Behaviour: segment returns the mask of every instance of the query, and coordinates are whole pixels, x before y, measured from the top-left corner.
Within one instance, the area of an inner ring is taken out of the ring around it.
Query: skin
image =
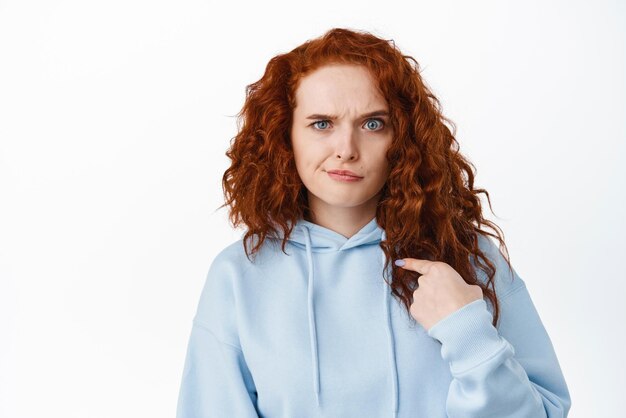
[[[467,284],[459,273],[447,263],[413,258],[403,258],[405,264],[400,267],[423,274],[418,279],[418,287],[413,293],[413,301],[410,307],[410,314],[427,332],[433,326],[446,317],[459,309],[472,302],[483,298],[483,292],[480,286]],[[397,259],[396,264],[401,261]]]
[[[333,64],[323,66],[302,78],[295,92],[296,105],[293,111],[293,121],[291,129],[291,139],[297,171],[307,190],[311,212],[308,220],[339,233],[349,239],[375,216],[382,189],[388,177],[390,168],[385,155],[394,137],[388,115],[362,116],[370,112],[379,111],[389,112],[388,104],[377,88],[374,80],[366,68],[347,64]],[[413,302],[409,310],[414,319],[427,330],[442,319],[469,303],[482,298],[482,289],[476,285],[468,285],[454,269],[444,262],[404,258],[404,268],[423,274],[418,280],[419,287],[413,292]],[[357,182],[342,182],[332,179],[325,171],[335,169],[350,170],[364,178]],[[323,117],[310,117],[313,115],[327,115]]]
[[[301,79],[295,93],[296,105],[293,111],[291,138],[297,171],[307,190],[311,212],[308,220],[339,233],[348,239],[375,217],[377,203],[389,173],[389,166],[385,154],[394,139],[388,116],[362,117],[367,113],[380,110],[389,111],[386,100],[379,92],[367,69],[356,65],[333,64],[321,67]],[[359,182],[341,182],[331,178],[325,170],[349,170],[363,177]],[[336,116],[333,120],[323,118],[307,118],[316,114]]]

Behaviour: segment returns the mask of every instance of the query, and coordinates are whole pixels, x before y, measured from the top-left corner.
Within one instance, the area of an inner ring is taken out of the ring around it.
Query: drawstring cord
[[[310,343],[313,360],[313,389],[315,393],[317,405],[320,406],[319,360],[318,353],[316,327],[314,307],[314,284],[313,280],[314,276],[310,234],[308,228],[303,225],[302,229],[306,238],[306,247],[308,266],[308,310]],[[393,334],[390,310],[390,291],[383,279],[383,293],[386,317],[386,326],[388,338],[389,360],[392,373],[392,417],[397,418],[398,410],[398,377],[397,364],[395,350],[395,342]],[[384,251],[382,254],[382,264],[384,269],[386,259]],[[381,242],[387,237],[383,229]]]
[[[387,330],[389,346],[389,355],[390,367],[392,371],[392,389],[393,393],[392,406],[392,414],[393,418],[397,418],[398,410],[398,379],[397,364],[395,350],[395,341],[393,333],[390,310],[390,288],[384,283],[383,287],[385,310],[386,308],[387,324]],[[384,269],[386,258],[384,251],[382,253],[382,258],[383,272]],[[383,229],[381,240],[381,242],[385,240],[386,234]]]

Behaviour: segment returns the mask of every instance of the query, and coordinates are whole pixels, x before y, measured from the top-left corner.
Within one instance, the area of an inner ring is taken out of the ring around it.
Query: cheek
[[[387,159],[387,153],[391,145],[391,137],[388,142],[384,145],[386,146],[381,147],[380,151],[378,155],[380,156],[379,165],[381,168],[385,173],[389,173],[390,169],[391,169],[391,165]]]
[[[305,166],[307,158],[307,153],[305,148],[297,141],[292,142],[293,156],[295,161],[296,167],[300,170]]]
[[[300,144],[297,150],[294,150],[294,156],[296,160],[296,163],[299,169],[310,171],[314,170],[318,168],[322,165],[324,160],[323,153],[319,147],[311,146],[307,144],[305,145]]]
[[[376,162],[376,168],[375,170],[377,178],[378,176],[378,181],[386,181],[389,175],[391,170],[391,166],[387,161],[383,153],[382,155],[382,159],[378,159]]]
[[[315,153],[317,148],[314,142],[307,138],[306,132],[303,132],[297,129],[292,132],[291,143],[293,152],[296,162],[299,167],[306,167],[312,159],[312,157]]]
[[[379,171],[385,171],[389,170],[389,164],[386,157],[386,153],[387,149],[380,149],[378,153],[377,151],[375,164]]]
[[[314,155],[312,155],[312,151],[305,148],[298,149],[294,149],[294,155],[296,168],[301,178],[310,178],[314,174],[313,172],[317,169],[318,165]]]

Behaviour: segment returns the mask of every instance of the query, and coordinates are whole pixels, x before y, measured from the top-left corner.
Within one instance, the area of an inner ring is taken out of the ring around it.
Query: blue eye
[[[328,124],[329,121],[325,120],[318,120],[320,121],[316,121],[311,124],[311,125],[316,126],[317,124],[324,123]],[[324,128],[319,128],[319,125],[318,127],[319,129],[324,130]]]
[[[377,118],[371,118],[366,123],[368,130],[374,131],[378,131],[384,129],[384,120]],[[311,123],[309,126],[313,126],[317,130],[327,130],[330,125],[330,120],[319,120]]]
[[[372,122],[378,122],[380,126],[380,129],[382,129],[383,123],[384,122],[380,119],[369,119],[366,125],[369,128],[374,128],[371,130],[377,130],[376,127],[376,125],[372,126]]]

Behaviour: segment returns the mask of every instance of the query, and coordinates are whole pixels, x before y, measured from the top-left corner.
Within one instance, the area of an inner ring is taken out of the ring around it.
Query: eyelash
[[[366,121],[367,124],[370,121],[375,120],[380,122],[382,126],[381,128],[374,130],[370,132],[375,132],[383,130],[386,126],[385,121],[379,118],[371,118]],[[325,130],[327,129],[318,129],[314,127],[314,125],[320,122],[332,122],[329,120],[317,120],[308,125],[313,127],[313,129],[321,131]]]

